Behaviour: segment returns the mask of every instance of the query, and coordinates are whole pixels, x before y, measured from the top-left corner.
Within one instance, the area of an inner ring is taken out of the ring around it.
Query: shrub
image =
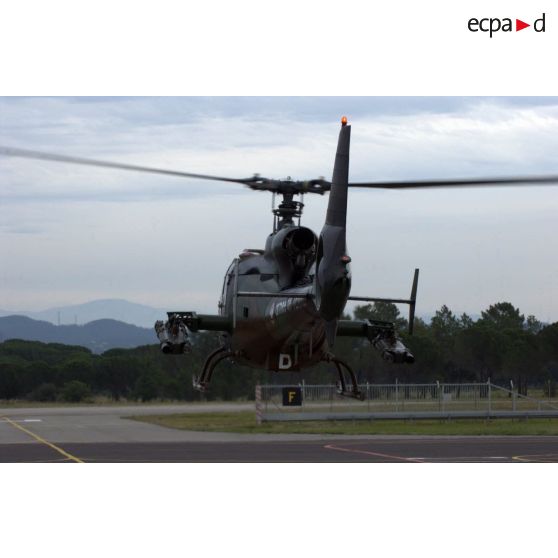
[[[42,383],[31,392],[28,397],[31,400],[44,402],[51,401],[55,401],[57,398],[57,390],[56,386],[52,383]]]
[[[76,380],[72,380],[72,381],[65,383],[62,389],[62,400],[69,402],[80,402],[90,397],[91,395],[91,391],[89,386],[83,382]]]
[[[135,386],[134,393],[135,398],[140,400],[144,402],[152,400],[159,396],[159,384],[157,380],[153,375],[147,374],[142,374],[138,379]]]

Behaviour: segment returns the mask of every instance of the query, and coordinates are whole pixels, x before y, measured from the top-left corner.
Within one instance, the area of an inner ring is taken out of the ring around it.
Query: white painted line
[[[20,420],[11,420],[11,422],[21,423],[38,422],[42,422],[42,419],[22,419]],[[0,419],[0,422],[9,422],[8,420],[4,419]]]

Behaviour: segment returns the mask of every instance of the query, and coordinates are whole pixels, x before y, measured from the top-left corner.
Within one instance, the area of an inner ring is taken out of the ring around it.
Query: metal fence
[[[339,396],[336,385],[308,385],[303,382],[297,386],[289,385],[261,385],[256,393],[256,406],[261,421],[284,420],[339,420],[403,418],[415,419],[426,418],[460,418],[533,417],[537,416],[558,417],[558,404],[520,394],[515,390],[496,385],[489,381],[484,383],[474,383],[458,384],[437,382],[430,384],[363,384],[359,387],[365,397],[364,401]],[[302,402],[300,406],[283,406],[283,388],[299,388],[302,394]]]

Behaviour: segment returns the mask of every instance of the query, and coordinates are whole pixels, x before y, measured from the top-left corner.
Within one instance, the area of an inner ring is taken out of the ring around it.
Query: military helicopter
[[[267,237],[264,249],[245,249],[231,263],[226,273],[216,315],[197,314],[193,311],[169,311],[166,321],[156,321],[155,329],[162,351],[167,354],[181,354],[191,352],[191,332],[206,331],[222,332],[222,344],[207,357],[200,374],[193,377],[194,387],[201,391],[207,390],[216,366],[227,357],[237,363],[272,371],[299,371],[323,361],[333,363],[339,376],[338,394],[363,400],[353,369],[333,353],[336,337],[352,336],[367,339],[384,359],[395,364],[412,363],[415,358],[401,340],[393,323],[375,320],[342,320],[343,311],[348,301],[401,303],[409,306],[409,334],[413,332],[419,272],[415,268],[410,298],[390,298],[351,296],[351,259],[347,252],[346,235],[347,200],[349,187],[394,189],[558,183],[558,176],[549,176],[377,182],[349,182],[349,155],[351,126],[342,117],[332,181],[321,178],[305,181],[267,179],[257,175],[243,179],[191,173],[66,156],[0,146],[0,154],[13,156],[242,184],[254,190],[267,191],[282,198],[278,206],[273,205],[273,230]],[[301,224],[304,203],[293,198],[307,194],[322,194],[328,192],[329,196],[325,222],[319,236]]]

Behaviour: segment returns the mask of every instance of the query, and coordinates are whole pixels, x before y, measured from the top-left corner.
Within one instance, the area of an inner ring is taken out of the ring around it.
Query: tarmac
[[[292,434],[241,434],[177,430],[124,418],[133,415],[200,412],[217,412],[253,409],[253,404],[206,403],[206,404],[121,406],[0,408],[0,462],[8,463],[21,462],[246,462],[313,462],[386,462],[390,463],[463,462],[558,462],[558,436],[355,436]]]

